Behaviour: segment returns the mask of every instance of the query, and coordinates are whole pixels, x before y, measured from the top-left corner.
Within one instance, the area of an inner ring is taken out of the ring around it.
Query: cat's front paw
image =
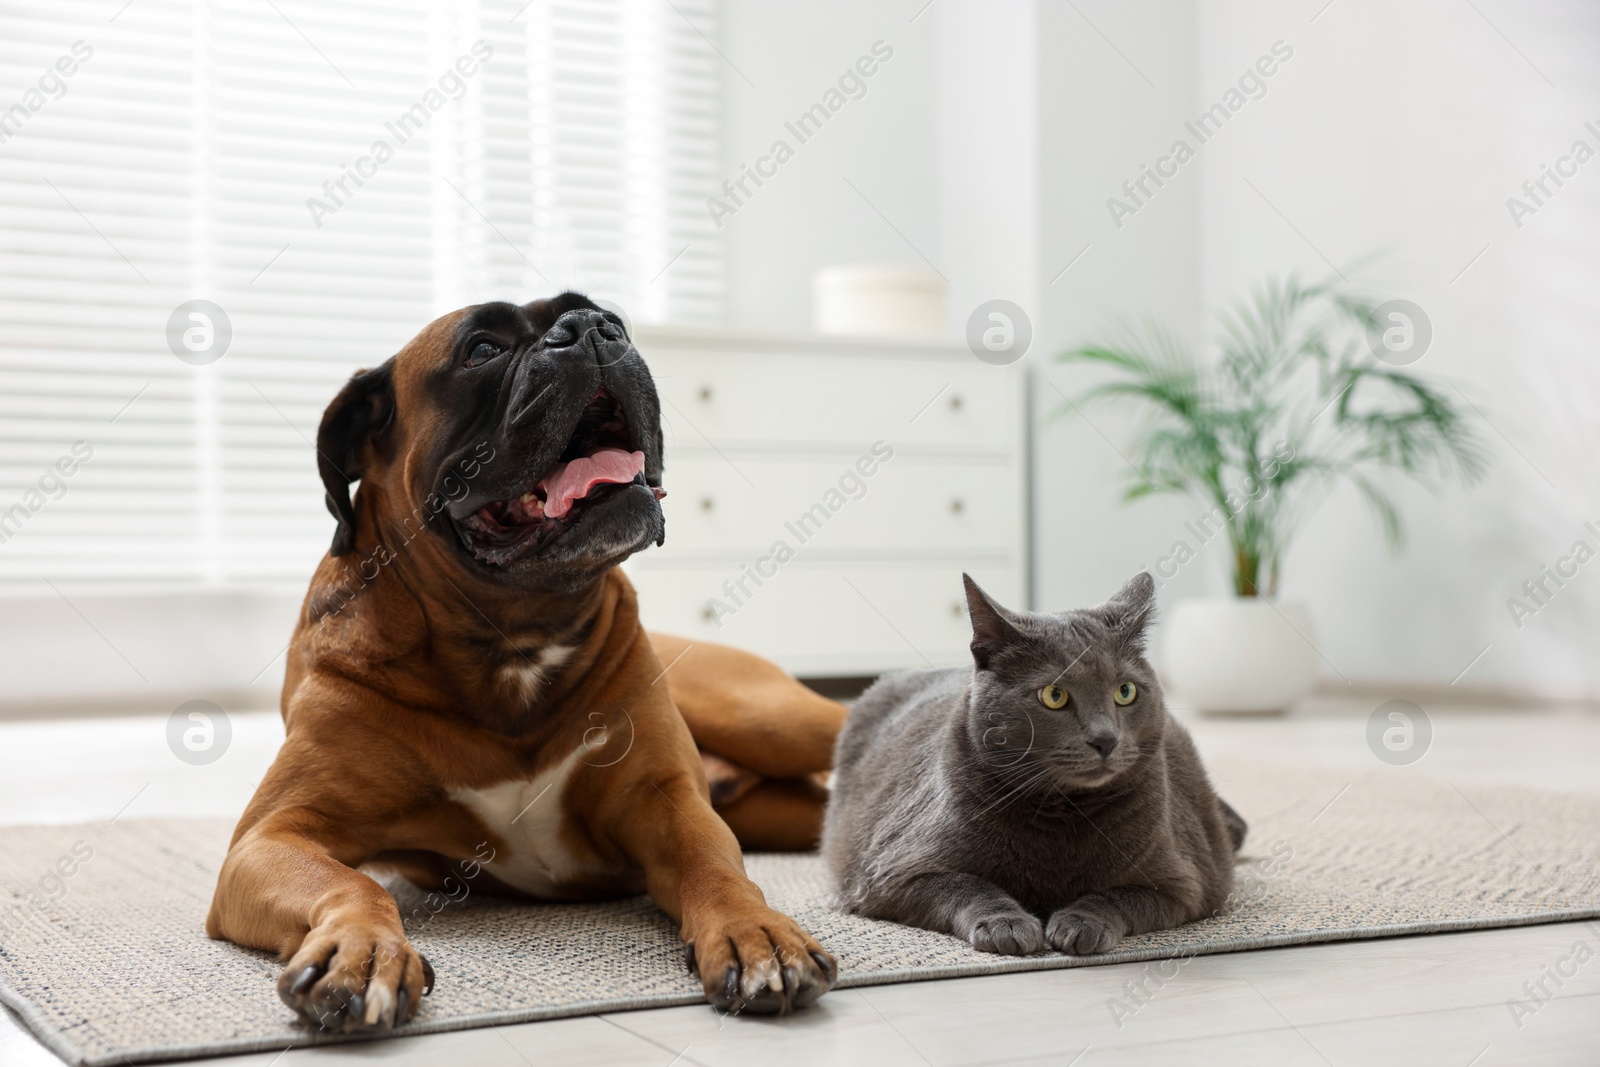
[[[1122,922],[1068,907],[1057,911],[1051,917],[1044,934],[1052,946],[1061,952],[1073,955],[1092,955],[1106,952],[1120,942],[1125,932]]]
[[[967,940],[979,951],[1008,955],[1029,955],[1046,949],[1044,926],[1036,916],[1021,912],[1006,912],[984,916],[975,920]]]

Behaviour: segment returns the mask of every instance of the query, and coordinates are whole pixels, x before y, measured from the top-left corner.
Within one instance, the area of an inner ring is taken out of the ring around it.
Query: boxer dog
[[[739,843],[806,848],[816,840],[823,797],[813,776],[826,769],[845,712],[760,659],[729,649],[646,635],[621,560],[664,538],[660,406],[650,373],[619,319],[576,293],[523,305],[488,303],[440,317],[382,366],[356,374],[327,408],[317,438],[318,464],[337,531],[311,582],[288,652],[282,706],[287,739],[236,828],[205,927],[210,936],[281,954],[280,998],[306,1020],[344,1031],[385,1030],[410,1020],[435,981],[431,966],[408,942],[395,899],[368,872],[388,871],[426,888],[469,870],[473,887],[525,898],[573,900],[648,893],[675,923],[710,1003],[728,1012],[781,1013],[810,1005],[835,982],[835,959],[790,918],[772,909],[744,871]],[[726,821],[713,809],[705,766],[716,766]]]

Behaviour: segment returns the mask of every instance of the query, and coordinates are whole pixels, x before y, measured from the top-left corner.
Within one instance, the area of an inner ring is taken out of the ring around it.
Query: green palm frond
[[[1398,547],[1404,543],[1404,527],[1398,511],[1392,500],[1365,475],[1357,472],[1353,472],[1348,475],[1360,494],[1374,512],[1378,519],[1386,540],[1390,545]]]
[[[1076,347],[1057,356],[1061,363],[1097,369],[1103,376],[1057,408],[1058,417],[1085,406],[1112,404],[1130,407],[1143,418],[1128,455],[1137,472],[1130,471],[1123,498],[1129,501],[1160,493],[1185,493],[1228,513],[1237,591],[1253,594],[1261,574],[1274,580],[1297,527],[1316,500],[1340,479],[1348,479],[1371,508],[1391,545],[1400,546],[1404,531],[1399,511],[1371,474],[1389,469],[1435,487],[1451,481],[1471,486],[1486,473],[1491,457],[1483,437],[1448,393],[1415,374],[1377,362],[1367,348],[1367,334],[1376,321],[1376,305],[1335,278],[1308,283],[1293,275],[1266,281],[1219,315],[1216,358],[1204,361],[1156,322],[1123,328],[1120,342]]]

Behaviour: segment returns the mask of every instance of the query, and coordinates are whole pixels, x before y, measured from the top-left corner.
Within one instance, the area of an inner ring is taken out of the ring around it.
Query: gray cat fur
[[[1125,937],[1201,918],[1220,911],[1231,889],[1233,860],[1245,834],[1245,822],[1213,792],[1188,732],[1168,715],[1157,678],[1144,654],[1146,632],[1154,616],[1154,580],[1141,572],[1104,605],[1052,615],[1010,611],[995,603],[964,575],[973,630],[973,668],[917,670],[884,676],[858,699],[837,742],[834,781],[821,845],[847,911],[960,936],[982,951],[1024,956],[1050,948],[1078,955],[1106,952]],[[1069,691],[1067,706],[1051,712],[1037,694],[1053,683]],[[1117,706],[1112,693],[1126,680],[1138,686],[1132,705]]]

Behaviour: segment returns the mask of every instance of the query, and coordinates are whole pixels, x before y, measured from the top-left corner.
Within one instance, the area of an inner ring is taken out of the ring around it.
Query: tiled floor
[[[1600,962],[1588,962],[1533,1014],[1516,1019],[1507,1002],[1581,940],[1600,956],[1600,923],[1542,926],[1196,957],[1120,1027],[1107,1006],[1147,965],[1137,964],[907,984],[832,993],[809,1012],[783,1020],[724,1019],[698,1006],[638,1012],[205,1062],[250,1067],[369,1063],[406,1067],[695,1064],[926,1065],[1027,1064],[1088,1067],[1109,1064],[1415,1065],[1600,1064]],[[63,822],[107,816],[126,806],[135,815],[233,814],[242,807],[281,738],[275,713],[234,714],[229,754],[208,768],[183,765],[165,748],[165,719],[134,718],[50,724],[0,723],[0,822]],[[1435,731],[1430,749],[1408,772],[1458,781],[1501,782],[1600,793],[1600,717],[1585,712],[1429,711]],[[1285,719],[1205,719],[1191,722],[1204,753],[1349,769],[1378,766],[1364,739],[1370,704],[1322,702]],[[59,1062],[5,1016],[0,1016],[0,1065],[44,1067]]]

